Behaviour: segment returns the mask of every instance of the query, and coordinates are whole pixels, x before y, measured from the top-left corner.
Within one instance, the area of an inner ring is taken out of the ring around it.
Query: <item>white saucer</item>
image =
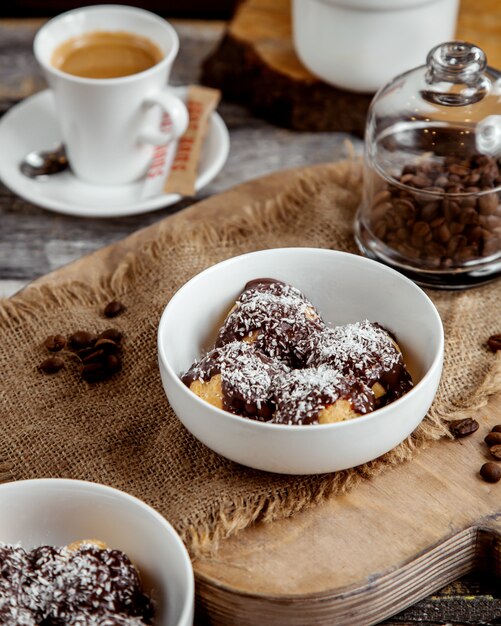
[[[29,179],[20,172],[19,165],[24,156],[32,150],[50,149],[62,141],[56,119],[55,105],[52,92],[48,89],[24,100],[10,109],[0,121],[0,177],[3,183],[16,194],[37,205],[59,213],[84,217],[115,217],[139,214],[171,205],[181,199],[179,194],[163,194],[141,199],[142,180],[122,185],[96,185],[78,180],[70,170],[39,180]],[[207,185],[221,170],[229,154],[229,133],[222,119],[217,113],[212,113],[207,134],[202,150],[196,185],[197,191]],[[186,88],[175,88],[176,95],[183,97],[186,93]]]

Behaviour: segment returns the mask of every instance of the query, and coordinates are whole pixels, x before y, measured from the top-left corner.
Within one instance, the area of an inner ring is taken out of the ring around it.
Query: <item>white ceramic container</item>
[[[156,511],[141,501],[123,492],[103,485],[81,481],[61,479],[39,479],[0,484],[0,543],[19,544],[26,549],[44,545],[64,546],[80,539],[98,539],[103,541],[111,548],[119,549],[126,553],[139,570],[144,589],[156,603],[156,626],[191,626],[193,622],[194,600],[194,578],[190,558],[181,540],[170,524]]]
[[[435,45],[454,38],[458,7],[458,0],[293,0],[293,39],[296,52],[306,67],[322,79],[339,87],[358,92],[374,92],[400,73],[425,63],[427,54]]]
[[[435,395],[441,373],[443,357],[443,327],[437,310],[423,291],[403,275],[381,264],[359,256],[325,249],[285,248],[257,252],[233,258],[209,268],[186,283],[172,298],[161,317],[158,333],[159,367],[165,391],[173,409],[186,428],[203,443],[223,456],[253,468],[287,474],[312,474],[336,471],[355,466],[376,458],[399,444],[414,430],[425,415]],[[300,289],[318,309],[325,321],[335,325],[368,319],[381,324],[396,334],[416,386],[411,391],[393,403],[368,415],[345,422],[323,425],[295,426],[264,423],[237,416],[216,408],[200,399],[181,382],[180,377],[213,342],[218,328],[247,281],[260,277],[271,277],[287,282]]]

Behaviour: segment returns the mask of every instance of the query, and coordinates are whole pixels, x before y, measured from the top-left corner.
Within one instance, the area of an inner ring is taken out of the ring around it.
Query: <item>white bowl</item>
[[[0,484],[0,543],[19,544],[26,549],[44,545],[64,546],[80,539],[98,539],[104,541],[110,548],[123,550],[139,570],[144,590],[156,602],[156,626],[190,626],[193,622],[194,600],[194,579],[190,558],[181,540],[170,524],[156,511],[141,501],[121,491],[103,485],[81,481],[61,479],[39,479]]]
[[[181,421],[191,433],[210,448],[227,458],[257,469],[287,474],[310,474],[330,472],[353,467],[376,458],[399,444],[414,430],[425,415],[436,393],[443,363],[443,327],[437,310],[423,291],[403,275],[377,262],[355,255],[325,249],[287,248],[261,251],[229,259],[202,272],[181,287],[168,304],[161,318],[158,333],[159,366],[163,384],[170,404]],[[200,399],[179,378],[215,339],[217,329],[248,280],[261,277],[270,277],[282,280],[300,289],[317,308],[326,322],[336,325],[368,319],[381,324],[395,333],[416,386],[397,401],[368,415],[344,422],[325,425],[293,426],[258,422],[220,410]]]
[[[424,64],[429,50],[439,43],[452,40],[454,36],[459,0],[293,0],[292,6],[293,22],[293,41],[298,56],[307,68],[322,79],[339,87],[358,92],[374,92],[392,79],[398,74]]]

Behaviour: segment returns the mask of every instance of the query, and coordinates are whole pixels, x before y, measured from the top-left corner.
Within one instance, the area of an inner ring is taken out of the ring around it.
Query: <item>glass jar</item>
[[[477,46],[463,42],[449,42],[432,48],[426,64],[399,76],[377,93],[369,110],[366,130],[363,197],[355,222],[355,232],[358,245],[365,254],[391,265],[423,285],[447,288],[462,288],[490,280],[501,274],[501,73],[487,67],[485,55]]]

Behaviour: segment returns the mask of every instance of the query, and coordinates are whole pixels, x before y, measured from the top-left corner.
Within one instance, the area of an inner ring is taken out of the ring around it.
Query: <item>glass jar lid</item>
[[[376,95],[370,110],[366,137],[367,147],[377,167],[389,175],[398,174],[401,158],[432,157],[436,160],[451,155],[467,161],[474,153],[497,157],[501,155],[501,73],[487,67],[486,56],[479,47],[463,42],[448,42],[437,46],[429,52],[426,65],[399,76]]]
[[[480,48],[470,43],[455,41],[438,45],[429,52],[426,64],[397,77],[376,94],[369,111],[366,130],[364,196],[356,221],[357,240],[364,252],[401,269],[422,283],[440,286],[466,286],[489,279],[501,273],[501,73],[488,67],[485,55]]]

